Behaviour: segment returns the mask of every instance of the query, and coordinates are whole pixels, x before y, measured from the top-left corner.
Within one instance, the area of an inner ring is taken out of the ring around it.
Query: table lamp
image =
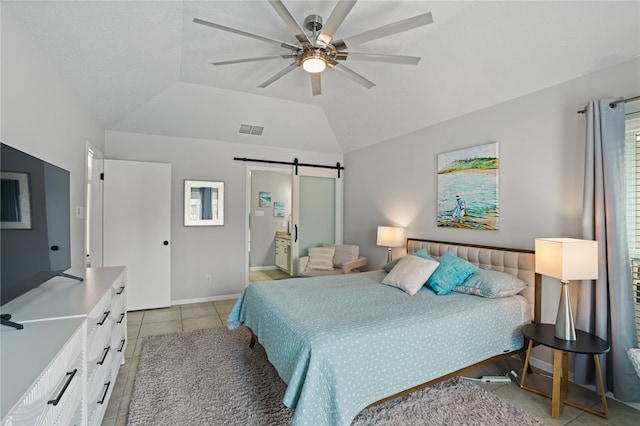
[[[377,246],[384,246],[388,248],[388,253],[387,262],[390,262],[392,259],[392,247],[402,247],[404,244],[405,232],[404,228],[383,226],[377,226]]]
[[[566,238],[537,238],[535,242],[535,272],[544,275],[560,279],[562,284],[561,293],[555,327],[555,338],[571,341],[576,340],[576,336],[569,290],[569,280],[589,280],[598,278],[598,250],[597,241]]]

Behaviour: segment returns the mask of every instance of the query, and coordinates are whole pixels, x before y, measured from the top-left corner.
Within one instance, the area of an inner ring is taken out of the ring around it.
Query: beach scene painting
[[[259,201],[258,205],[263,208],[266,207],[271,207],[271,192],[268,192],[260,191],[258,195],[259,195]]]
[[[285,202],[274,201],[273,204],[274,208],[273,213],[274,217],[284,217],[285,215],[285,210],[286,206]]]
[[[438,177],[437,226],[484,230],[499,230],[499,166],[498,143],[494,142],[464,149],[438,154]]]

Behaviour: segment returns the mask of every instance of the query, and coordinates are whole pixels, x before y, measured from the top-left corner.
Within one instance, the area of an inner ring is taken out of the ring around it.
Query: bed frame
[[[433,258],[437,258],[449,251],[477,266],[482,268],[495,270],[511,274],[523,280],[529,285],[521,294],[528,300],[532,307],[533,322],[539,323],[541,316],[541,275],[535,272],[535,262],[534,251],[459,243],[455,243],[421,239],[407,238],[407,253],[411,254],[425,248]],[[380,400],[369,405],[371,407],[406,395],[484,366],[517,354],[524,360],[526,352],[526,344],[519,350],[498,355],[460,369],[435,379]]]

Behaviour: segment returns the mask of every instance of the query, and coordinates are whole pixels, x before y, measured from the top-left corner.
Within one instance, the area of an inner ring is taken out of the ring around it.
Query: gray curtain
[[[20,194],[19,181],[14,179],[1,179],[0,184],[0,191],[1,197],[0,208],[1,212],[0,214],[2,222],[19,222],[22,218],[20,207]]]
[[[610,105],[614,98],[590,102],[587,107],[586,116],[587,123],[583,209],[583,238],[598,241],[599,278],[594,281],[582,281],[579,286],[579,291],[576,328],[596,335],[609,343],[611,350],[600,358],[604,382],[605,391],[611,391],[618,400],[640,402],[640,381],[627,355],[627,349],[637,346],[637,342],[631,272],[625,215],[624,140],[625,123],[624,104]],[[576,355],[574,366],[574,379],[577,384],[596,384],[592,355]]]
[[[209,220],[213,219],[212,204],[212,189],[214,188],[208,187],[200,187],[201,209],[201,220]]]

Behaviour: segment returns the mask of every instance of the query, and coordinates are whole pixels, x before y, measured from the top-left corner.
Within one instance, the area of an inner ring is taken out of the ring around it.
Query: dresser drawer
[[[6,421],[5,425],[66,425],[70,424],[82,400],[83,360],[83,336],[85,332],[84,327],[80,327],[73,335],[36,382]]]
[[[88,425],[97,424],[96,419],[102,418],[104,412],[108,403],[112,389],[115,384],[115,380],[111,376],[116,350],[112,347],[106,354],[103,364],[97,368],[93,377],[89,380],[87,390],[87,407]]]
[[[111,345],[115,348],[116,354],[120,354],[124,356],[127,344],[126,327],[126,319],[120,324],[116,324],[112,333]]]
[[[100,340],[105,332],[104,328],[109,330],[105,331],[109,334],[112,322],[111,309],[111,292],[107,292],[100,300],[98,304],[90,312],[87,317],[87,344],[89,348],[93,345],[96,338]]]
[[[124,286],[117,288],[117,291],[114,291],[112,295],[111,308],[111,317],[113,320],[114,324],[126,323],[125,319],[126,313],[126,296],[127,298],[126,290]]]

